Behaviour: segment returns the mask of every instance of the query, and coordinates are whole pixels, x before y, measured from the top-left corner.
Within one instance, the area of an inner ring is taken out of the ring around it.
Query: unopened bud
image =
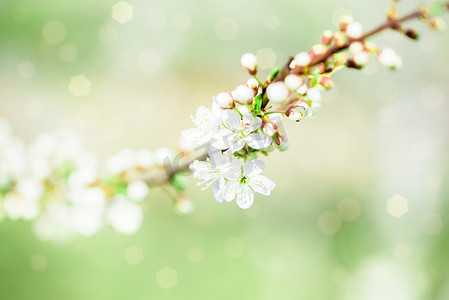
[[[360,67],[355,61],[353,57],[349,58],[348,58],[345,64],[346,64],[347,67],[353,69],[361,69],[361,65]]]
[[[284,82],[285,86],[292,91],[294,91],[296,90],[303,85],[304,85],[305,81],[302,77],[294,74],[290,74],[285,77]]]
[[[308,90],[307,94],[308,100],[309,98],[312,102],[312,109],[321,107],[322,100],[322,96],[320,91],[316,88],[312,88]]]
[[[263,125],[263,133],[268,136],[272,137],[273,136],[277,133],[277,127],[274,123],[270,122],[268,122]]]
[[[240,104],[248,105],[252,104],[254,94],[253,90],[248,87],[245,85],[240,85],[231,93],[234,100]]]
[[[353,17],[350,15],[345,15],[340,19],[339,26],[338,26],[341,31],[345,31],[347,29],[348,25],[352,23],[353,21]]]
[[[351,23],[347,26],[346,33],[349,38],[356,39],[362,36],[363,32],[363,27],[361,23],[359,22],[354,22],[352,23]]]
[[[234,105],[234,100],[231,95],[230,93],[226,92],[221,92],[223,93],[219,93],[216,97],[216,101],[219,106],[224,109],[229,109],[234,108],[235,104]]]
[[[394,2],[392,5],[391,4],[387,10],[387,14],[386,12],[387,18],[389,20],[397,20],[398,18],[397,8]]]
[[[440,31],[444,31],[445,30],[447,26],[445,21],[440,17],[436,16],[432,16],[434,17],[429,18],[428,22],[427,22],[429,27],[434,30]]]
[[[368,52],[364,51],[363,51],[355,54],[353,58],[355,62],[358,66],[362,67],[368,64],[370,59],[370,55]]]
[[[311,59],[308,53],[304,52],[300,52],[302,53],[298,53],[294,58],[295,63],[296,61],[296,66],[301,66],[303,67],[308,66],[311,61]]]
[[[297,92],[297,94],[301,95],[305,95],[307,93],[308,89],[309,88],[305,85],[303,85],[299,88],[298,88],[296,92]]]
[[[257,58],[254,54],[250,53],[245,53],[241,58],[240,63],[244,69],[245,68],[251,75],[255,75],[257,72]]]
[[[309,109],[310,109],[308,104],[302,101],[299,102],[289,107],[286,112],[286,115],[290,120],[298,122],[308,115],[309,113]]]
[[[324,76],[322,76],[319,82],[319,84],[325,88],[326,89],[331,89],[333,86],[334,85],[332,79],[328,77]]]
[[[376,53],[378,49],[378,47],[375,43],[370,41],[366,41],[364,45],[365,45],[365,49],[369,52],[372,53]]]
[[[412,28],[407,29],[404,33],[405,35],[411,39],[416,40],[419,38],[419,34],[417,30]]]
[[[267,87],[267,91],[266,91],[268,99],[273,102],[278,103],[282,102],[287,99],[289,95],[289,91],[285,85],[284,82],[278,81],[280,82],[275,82],[271,84]]]
[[[246,85],[248,87],[254,91],[256,94],[257,92],[259,87],[259,83],[255,78],[251,78],[247,80]]]
[[[312,59],[313,58],[322,54],[326,51],[325,50],[324,46],[320,44],[315,44],[317,45],[314,45],[309,53],[309,55]]]
[[[384,48],[380,53],[378,57],[379,62],[386,67],[387,67],[394,70],[400,69],[402,66],[402,59],[393,49],[389,48]]]
[[[344,46],[347,42],[348,40],[346,34],[344,32],[338,31],[335,35],[334,39],[334,43],[336,47],[340,47]]]
[[[331,44],[334,36],[333,32],[329,30],[327,30],[322,33],[321,42],[323,45],[328,46]]]
[[[361,42],[352,42],[350,46],[349,47],[349,52],[354,55],[355,54],[360,52],[364,50],[365,48],[364,44]]]
[[[183,194],[178,194],[175,201],[175,212],[180,215],[186,215],[192,213],[194,209],[194,205],[193,204],[189,198]]]

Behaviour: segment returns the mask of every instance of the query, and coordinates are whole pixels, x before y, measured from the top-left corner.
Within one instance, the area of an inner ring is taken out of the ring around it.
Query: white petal
[[[262,124],[262,120],[258,117],[253,116],[253,115],[248,113],[244,113],[243,116],[243,125],[251,130],[251,132],[255,131],[260,128],[261,124]]]
[[[248,135],[245,139],[248,145],[249,146],[254,149],[264,149],[270,146],[272,142],[272,138],[263,134],[251,133],[253,134]]]
[[[211,162],[199,161],[194,161],[189,165],[189,169],[193,172],[193,176],[198,179],[202,179],[202,180],[211,178],[210,177],[210,173],[212,172]]]
[[[275,184],[273,181],[266,177],[261,175],[257,175],[249,179],[249,184],[253,190],[261,194],[266,195],[270,195],[271,191],[275,188]]]
[[[264,170],[265,166],[264,162],[260,160],[251,160],[247,162],[246,162],[244,166],[243,165],[243,170],[245,173],[249,178],[253,177],[259,174]]]
[[[231,130],[238,130],[242,128],[242,122],[241,118],[239,114],[233,110],[226,110],[224,114],[224,116],[223,121],[225,126]]]
[[[222,197],[223,197],[225,201],[229,202],[235,199],[237,192],[239,189],[240,184],[239,181],[231,181],[227,183],[222,191]]]
[[[236,138],[236,136],[234,132],[230,130],[226,129],[220,129],[213,135],[210,141],[211,146],[217,149],[225,150],[226,149],[230,148]]]
[[[225,185],[225,180],[221,175],[218,180],[216,180],[212,185],[211,183],[211,188],[213,192],[214,197],[216,200],[216,201],[221,203],[224,201],[223,192]]]
[[[230,154],[231,154],[240,150],[244,147],[246,143],[245,140],[237,140],[237,141],[233,143],[227,152]]]
[[[240,208],[245,209],[250,208],[254,201],[254,193],[252,189],[246,184],[241,184],[235,198],[237,204]]]

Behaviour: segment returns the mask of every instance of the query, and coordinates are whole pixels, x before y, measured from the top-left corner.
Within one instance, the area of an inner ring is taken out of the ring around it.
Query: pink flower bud
[[[311,61],[311,59],[308,53],[304,52],[300,52],[302,53],[298,53],[294,58],[295,63],[296,61],[296,66],[304,66],[302,67],[308,66],[308,65]]]
[[[232,96],[237,103],[241,104],[248,105],[252,104],[253,100],[254,94],[253,90],[248,87],[244,85],[240,85],[233,91],[232,92]]]
[[[292,91],[296,91],[297,89],[303,85],[304,85],[305,81],[302,77],[299,76],[294,74],[290,74],[285,77],[284,82],[285,86]]]
[[[328,30],[327,30],[323,32],[321,39],[321,43],[326,46],[329,46],[332,42],[334,35],[332,31]]]
[[[219,106],[224,109],[227,109],[234,108],[235,104],[234,105],[234,101],[230,93],[226,92],[221,92],[223,93],[219,93],[216,97],[216,101]]]
[[[277,127],[274,123],[270,122],[268,122],[263,125],[263,130],[264,134],[271,137],[275,135],[277,132]]]
[[[349,38],[356,39],[362,36],[363,32],[363,27],[361,23],[359,22],[355,22],[348,24],[348,25],[346,29],[346,33]]]
[[[302,101],[299,102],[291,106],[287,109],[286,114],[289,119],[293,121],[299,122],[301,120],[309,114],[309,106],[306,102]]]
[[[325,88],[326,89],[331,89],[333,87],[333,83],[332,79],[326,76],[322,76],[320,79],[319,84]]]
[[[246,82],[246,86],[253,90],[255,96],[257,94],[259,87],[259,83],[255,78],[251,78]]]
[[[353,21],[353,17],[350,15],[344,15],[340,20],[339,24],[339,28],[341,31],[345,31],[347,29],[348,25],[352,23]]]
[[[289,95],[289,91],[285,85],[284,86],[284,82],[278,81],[280,82],[275,82],[269,85],[266,92],[269,100],[277,103],[284,102],[282,101],[286,100]]]
[[[245,68],[251,75],[255,75],[257,72],[257,62],[258,64],[257,58],[254,54],[250,53],[245,53],[241,58],[240,63],[244,69]]]

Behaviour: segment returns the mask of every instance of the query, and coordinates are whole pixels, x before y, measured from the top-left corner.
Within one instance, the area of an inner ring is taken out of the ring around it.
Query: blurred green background
[[[169,198],[161,191],[153,190],[143,226],[137,234],[125,237],[106,228],[93,237],[59,245],[39,241],[26,222],[5,222],[0,225],[0,299],[370,299],[449,299],[449,168],[449,54],[449,33],[434,33],[413,21],[422,33],[421,41],[413,42],[391,32],[375,38],[380,46],[390,45],[403,57],[405,67],[399,72],[391,72],[371,63],[364,72],[346,70],[335,76],[336,88],[325,94],[323,107],[316,118],[296,123],[284,122],[291,144],[290,151],[274,154],[266,160],[266,175],[278,184],[271,197],[258,196],[251,210],[241,210],[234,203],[218,204],[209,191],[200,192],[195,180],[189,179],[189,194],[197,208],[192,215],[181,217],[174,213]],[[257,53],[264,75],[275,65],[282,65],[288,57],[317,43],[323,29],[334,29],[339,16],[350,12],[368,28],[382,21],[389,1],[246,1],[201,1],[197,0],[129,1],[133,8],[133,18],[122,24],[111,18],[112,6],[118,1],[104,0],[93,1],[1,0],[0,5],[0,117],[10,121],[16,134],[30,142],[40,133],[64,127],[74,131],[87,147],[97,153],[102,160],[124,147],[155,149],[160,146],[176,147],[182,129],[190,127],[190,116],[199,105],[209,105],[212,95],[231,90],[248,78],[239,65],[240,56],[247,52]],[[401,1],[401,10],[407,12],[420,4],[414,1]],[[79,83],[70,86],[71,77],[84,75]],[[118,12],[121,22],[126,16],[126,7]]]

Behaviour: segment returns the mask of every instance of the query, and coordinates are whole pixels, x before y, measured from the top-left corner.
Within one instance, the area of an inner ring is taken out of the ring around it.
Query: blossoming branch
[[[398,17],[396,0],[387,10],[387,20],[377,27],[364,33],[362,24],[345,15],[341,20],[336,31],[327,30],[323,32],[320,43],[313,46],[309,51],[301,52],[290,58],[282,68],[275,68],[264,80],[258,73],[256,56],[250,53],[244,54],[239,61],[251,78],[231,91],[222,92],[213,97],[211,108],[200,106],[192,118],[194,127],[182,131],[179,147],[181,152],[177,155],[169,148],[159,148],[154,153],[146,149],[139,150],[125,149],[108,159],[104,170],[100,171],[95,155],[88,151],[69,132],[61,131],[54,134],[42,134],[28,149],[20,139],[12,135],[11,129],[6,121],[0,121],[0,219],[20,220],[32,220],[37,235],[44,240],[67,240],[78,235],[90,236],[108,224],[122,234],[133,234],[141,226],[150,188],[162,186],[173,200],[176,211],[181,214],[189,213],[194,208],[187,196],[183,175],[189,168],[203,189],[210,188],[217,202],[234,202],[243,209],[251,207],[256,193],[269,196],[276,185],[272,180],[262,175],[265,165],[261,158],[269,156],[272,151],[286,151],[290,146],[282,124],[283,118],[296,122],[313,117],[322,104],[322,92],[333,87],[332,74],[344,68],[362,69],[373,58],[386,67],[395,70],[400,69],[403,63],[401,57],[391,48],[382,48],[367,39],[385,30],[393,30],[411,39],[417,39],[419,35],[416,29],[405,27],[406,22],[415,19],[420,20],[432,29],[441,30],[445,27],[444,21],[437,15],[449,9],[449,3],[438,2],[425,6],[403,17]]]

